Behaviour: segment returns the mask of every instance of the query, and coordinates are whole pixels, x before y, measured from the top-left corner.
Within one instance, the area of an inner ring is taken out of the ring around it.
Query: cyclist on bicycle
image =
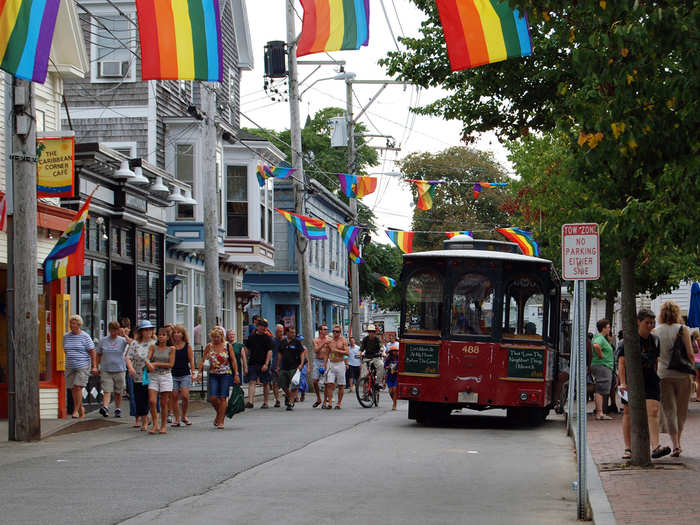
[[[366,377],[370,365],[374,365],[376,373],[377,385],[379,389],[384,388],[384,381],[385,377],[384,364],[382,358],[382,344],[380,340],[376,335],[376,327],[371,323],[367,328],[368,335],[363,339],[361,344],[360,353],[362,360],[361,377]]]

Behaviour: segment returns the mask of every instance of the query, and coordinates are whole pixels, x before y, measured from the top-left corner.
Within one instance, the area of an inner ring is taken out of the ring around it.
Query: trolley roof
[[[446,249],[412,253],[403,255],[404,259],[440,258],[467,259],[479,258],[482,259],[499,260],[517,262],[523,262],[551,264],[551,261],[543,258],[505,252],[488,250],[462,249]]]

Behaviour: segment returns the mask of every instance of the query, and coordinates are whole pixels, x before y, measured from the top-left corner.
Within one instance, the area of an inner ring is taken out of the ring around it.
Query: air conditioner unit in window
[[[100,61],[99,64],[99,76],[107,78],[116,77],[120,78],[125,76],[126,72],[128,69],[128,62],[118,61]]]
[[[330,261],[330,270],[335,270],[337,269],[337,265],[336,261]]]

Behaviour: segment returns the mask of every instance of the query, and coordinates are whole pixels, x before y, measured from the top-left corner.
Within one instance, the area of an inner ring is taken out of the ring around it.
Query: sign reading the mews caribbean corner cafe
[[[75,140],[73,136],[62,136],[58,137],[37,137],[37,197],[71,197],[75,194],[73,184],[74,178],[74,158]]]

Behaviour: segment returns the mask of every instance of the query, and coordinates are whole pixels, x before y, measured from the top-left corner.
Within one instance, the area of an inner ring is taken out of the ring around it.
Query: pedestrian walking
[[[320,387],[319,382],[323,379],[325,382],[325,375],[326,371],[325,366],[329,351],[329,344],[331,339],[328,333],[328,327],[323,323],[319,328],[319,336],[313,340],[314,350],[314,357],[312,365],[312,380],[313,388],[317,398],[313,405],[314,409],[322,404],[320,393]],[[324,391],[324,398],[326,397]]]
[[[270,368],[271,364],[273,343],[272,338],[267,332],[269,332],[267,319],[262,318],[258,318],[255,332],[246,340],[245,345],[247,353],[249,357],[248,370],[248,379],[249,383],[248,400],[245,408],[253,408],[256,383],[259,382],[263,385],[263,394],[264,398],[263,403],[260,408],[265,409],[269,408],[268,402],[271,379]]]
[[[144,379],[148,379],[147,375],[144,375],[144,370],[147,370],[146,363],[148,357],[149,349],[153,341],[153,333],[154,327],[149,320],[142,320],[137,325],[134,338],[130,344],[127,352],[126,359],[127,371],[133,382],[133,394],[135,406],[136,427],[143,431],[147,430],[149,405],[148,404],[148,384],[144,384]]]
[[[694,363],[696,371],[695,382],[695,392],[693,398],[695,402],[700,402],[700,332],[696,328],[691,335],[691,343],[693,347],[694,357]]]
[[[640,346],[643,376],[644,394],[646,406],[650,442],[652,447],[652,458],[657,459],[671,453],[671,447],[660,445],[659,430],[659,411],[660,393],[659,378],[657,374],[657,363],[660,353],[660,345],[659,338],[652,332],[655,322],[655,315],[650,309],[640,309],[637,315],[638,334],[640,338]],[[627,400],[628,390],[624,351],[624,342],[621,341],[618,349],[620,389],[622,402],[624,407],[622,423],[625,448],[623,459],[631,459],[631,438],[629,405]]]
[[[392,401],[393,401],[392,410],[396,410],[397,408],[398,392],[397,391],[398,379],[399,349],[398,345],[392,345],[389,350],[389,354],[385,360],[384,367],[386,374],[386,381]]]
[[[279,371],[280,369],[278,359],[281,344],[285,341],[285,327],[281,324],[277,324],[275,327],[275,335],[273,339],[273,345],[271,363],[271,386],[275,401],[274,407],[280,407],[279,390]]]
[[[360,349],[360,353],[363,360],[361,368],[361,377],[365,377],[368,373],[370,365],[374,365],[376,371],[377,385],[380,389],[384,387],[385,376],[382,355],[382,347],[380,339],[376,336],[376,327],[371,323],[367,328],[368,335],[363,338]]]
[[[190,389],[192,385],[192,373],[195,369],[193,349],[189,342],[188,334],[184,326],[180,325],[173,326],[172,337],[172,343],[175,350],[175,358],[173,367],[171,371],[173,380],[173,386],[170,403],[174,416],[173,427],[180,427],[182,422],[188,426],[192,424],[187,417],[189,402]]]
[[[229,392],[233,383],[239,383],[238,371],[232,346],[225,341],[225,331],[219,327],[215,327],[209,332],[210,342],[206,345],[198,371],[198,376],[202,377],[203,365],[206,360],[210,362],[208,377],[208,387],[209,401],[215,409],[215,418],[213,423],[216,428],[223,430]]]
[[[690,374],[669,368],[673,348],[677,337],[681,337],[686,354],[690,363],[694,363],[694,356],[688,328],[682,324],[679,305],[672,301],[662,303],[659,316],[660,323],[654,330],[654,334],[660,338],[660,355],[658,361],[658,375],[660,379],[661,416],[661,432],[670,434],[673,448],[671,456],[678,457],[682,453],[681,438],[688,411],[692,382]]]
[[[608,340],[608,336],[612,325],[608,319],[602,318],[596,324],[598,332],[592,339],[592,347],[593,353],[591,365],[591,370],[595,383],[595,392],[594,396],[595,406],[595,419],[600,420],[612,420],[613,418],[603,413],[603,406],[605,399],[610,393],[614,366],[614,351]]]
[[[120,335],[126,339],[127,343],[124,355],[124,358],[126,362],[126,353],[128,352],[129,346],[133,341],[131,329],[131,320],[127,317],[122,317],[119,322],[120,324]],[[134,396],[133,380],[127,371],[125,375],[126,391],[129,400],[130,416],[132,417],[136,417],[136,408]],[[135,428],[139,427],[139,423],[137,423],[132,426]]]
[[[333,328],[332,338],[328,344],[329,350],[325,368],[327,369],[326,381],[324,391],[325,396],[324,408],[329,409],[333,408],[333,396],[337,385],[337,402],[334,408],[337,410],[341,409],[344,392],[346,371],[345,358],[349,353],[348,344],[347,340],[341,334],[341,327],[336,324]]]
[[[87,385],[91,374],[96,376],[98,372],[94,342],[86,332],[82,331],[83,319],[78,315],[72,315],[69,319],[70,331],[63,335],[63,346],[65,354],[65,372],[66,388],[70,389],[73,402],[72,418],[82,418],[86,414],[82,402],[82,389]]]
[[[161,327],[158,331],[156,344],[150,344],[146,364],[149,374],[148,393],[152,424],[149,434],[167,434],[167,424],[168,406],[173,387],[173,383],[171,370],[175,360],[175,349],[170,344],[169,333],[166,327]],[[157,404],[160,393],[160,425],[158,421],[158,413]]]
[[[236,334],[234,330],[230,329],[226,333],[226,340],[233,348],[236,360],[240,384],[244,383],[244,376],[248,374],[247,365],[247,360],[245,348],[243,344],[236,341]]]
[[[126,339],[120,335],[120,326],[118,322],[112,320],[108,325],[109,335],[102,338],[96,350],[96,356],[97,365],[100,369],[101,384],[103,392],[103,402],[99,412],[105,417],[109,417],[109,405],[113,393],[115,406],[114,417],[121,418],[121,404],[122,394],[125,388],[125,378],[126,364],[125,355],[127,344]]]
[[[349,341],[349,353],[347,362],[348,364],[348,369],[346,375],[346,383],[352,393],[359,379],[361,366],[362,363],[360,357],[360,346],[356,344],[356,341],[354,337],[350,336]]]
[[[286,337],[280,345],[279,352],[279,358],[277,364],[277,370],[279,377],[279,384],[286,396],[285,400],[286,410],[291,411],[294,407],[296,397],[300,382],[296,384],[292,384],[292,380],[297,371],[301,374],[306,357],[306,352],[301,342],[296,336],[296,329],[293,325],[286,328]]]

